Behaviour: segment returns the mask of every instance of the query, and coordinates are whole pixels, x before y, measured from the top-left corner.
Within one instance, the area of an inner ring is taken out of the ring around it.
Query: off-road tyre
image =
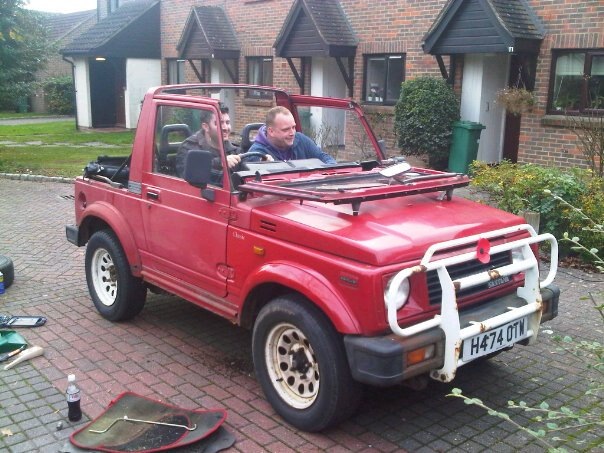
[[[7,288],[11,286],[14,280],[14,266],[12,260],[8,257],[0,254],[0,272],[2,272],[3,276],[4,287]]]
[[[86,250],[85,261],[86,278],[90,294],[96,308],[103,317],[111,321],[125,321],[133,318],[143,309],[146,298],[146,288],[142,279],[133,276],[130,271],[130,267],[122,247],[114,233],[109,230],[101,230],[94,233],[88,242]]]
[[[268,401],[283,419],[300,430],[315,432],[331,427],[352,415],[360,403],[362,386],[352,379],[342,339],[325,315],[305,298],[295,293],[276,298],[261,309],[253,327],[252,349],[255,372]]]

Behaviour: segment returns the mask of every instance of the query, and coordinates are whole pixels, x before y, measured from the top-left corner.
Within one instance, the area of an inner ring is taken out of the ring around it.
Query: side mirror
[[[206,150],[190,150],[185,157],[183,178],[190,184],[196,187],[205,188],[211,179],[212,164],[213,156],[211,152]]]

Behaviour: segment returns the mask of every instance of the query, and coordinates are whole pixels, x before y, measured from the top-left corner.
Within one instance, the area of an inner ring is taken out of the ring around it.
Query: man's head
[[[221,114],[221,120],[220,124],[222,133],[222,137],[223,141],[227,141],[230,139],[230,135],[232,130],[231,122],[229,112],[229,108],[221,104],[220,110]]]
[[[218,130],[218,126],[214,112],[207,110],[202,110],[200,117],[201,129],[207,142],[215,148],[219,148],[219,144],[221,139],[220,136],[221,135]]]
[[[282,150],[287,149],[293,145],[296,132],[296,124],[292,114],[287,108],[278,106],[269,110],[266,117],[266,135],[269,142],[275,147]]]

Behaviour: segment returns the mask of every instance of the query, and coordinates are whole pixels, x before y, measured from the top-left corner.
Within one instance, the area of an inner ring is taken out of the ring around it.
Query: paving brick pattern
[[[533,347],[517,347],[487,362],[462,368],[454,385],[433,382],[422,392],[401,387],[367,390],[358,414],[338,427],[318,435],[295,431],[281,420],[265,400],[252,371],[249,333],[174,296],[149,295],[144,311],[130,323],[111,323],[98,316],[88,295],[83,268],[84,251],[66,242],[63,225],[73,222],[73,185],[56,182],[18,181],[0,178],[0,253],[11,257],[15,265],[15,283],[0,299],[0,313],[43,315],[49,319],[44,327],[20,330],[31,344],[45,347],[45,355],[6,371],[0,370],[0,432],[13,433],[0,438],[0,450],[12,452],[59,452],[74,429],[100,414],[112,399],[127,390],[189,408],[227,408],[226,428],[237,437],[232,452],[379,451],[437,452],[452,451],[479,452],[540,452],[545,450],[525,433],[477,408],[445,395],[458,386],[468,395],[480,398],[494,408],[503,409],[509,399],[535,404],[546,399],[552,406],[587,407],[594,413],[603,411],[600,399],[584,394],[594,377],[583,358],[559,351],[552,339],[554,333],[589,340],[604,340],[603,323],[588,301],[580,299],[589,292],[604,291],[603,276],[562,268],[556,281],[563,291],[559,318],[542,326],[539,344]],[[76,425],[67,422],[64,394],[67,374],[75,373],[82,390],[83,421]],[[596,451],[604,433],[594,431],[582,435],[583,443],[568,441],[564,446],[571,451]],[[525,425],[529,418],[523,413],[513,413],[513,419]],[[58,431],[55,426],[62,420],[64,428]],[[195,445],[179,451],[194,452]]]

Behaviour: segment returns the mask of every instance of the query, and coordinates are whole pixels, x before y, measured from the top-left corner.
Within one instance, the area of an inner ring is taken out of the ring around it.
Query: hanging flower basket
[[[507,87],[497,92],[496,103],[503,106],[508,112],[517,115],[527,112],[530,112],[536,101],[534,94],[524,88]]]

